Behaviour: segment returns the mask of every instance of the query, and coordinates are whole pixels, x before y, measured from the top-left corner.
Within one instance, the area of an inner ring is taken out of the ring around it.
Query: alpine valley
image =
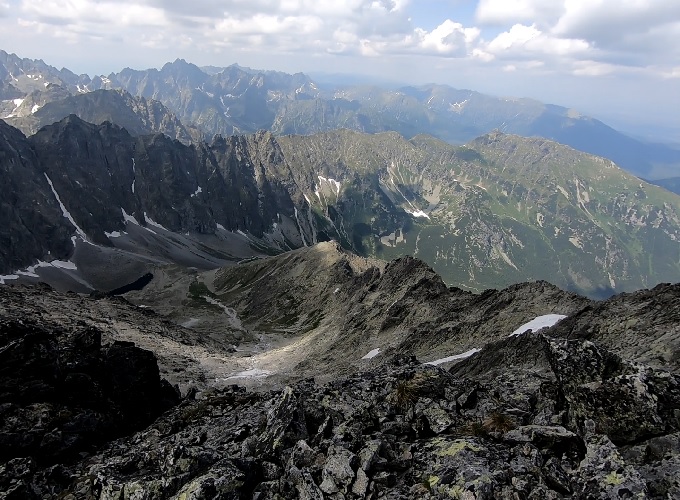
[[[0,499],[407,499],[680,498],[680,283],[680,227],[680,198],[672,178],[652,184],[637,177],[675,171],[680,153],[669,147],[642,143],[572,110],[525,99],[501,99],[439,85],[395,89],[321,84],[308,77],[231,66],[199,68],[180,59],[156,69],[89,77],[0,51],[0,466]]]
[[[409,253],[425,260],[450,284],[478,291],[541,278],[568,289],[598,297],[680,279],[680,197],[625,173],[609,160],[591,156],[543,139],[521,137],[492,132],[458,148],[424,135],[407,140],[395,133],[367,134],[345,130],[302,136],[279,136],[264,132],[246,136],[216,137],[210,142],[185,145],[162,134],[134,136],[114,124],[91,125],[72,115],[25,138],[18,130],[0,124],[3,177],[8,188],[2,199],[4,221],[0,230],[0,269],[6,280],[34,278],[55,269],[44,264],[49,257],[70,263],[61,267],[78,291],[113,290],[167,262],[208,270],[256,255],[271,254],[332,239],[361,256],[389,259]]]

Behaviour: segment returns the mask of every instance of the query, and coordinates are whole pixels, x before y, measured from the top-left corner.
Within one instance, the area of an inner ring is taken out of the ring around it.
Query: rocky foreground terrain
[[[225,316],[241,322],[241,341],[226,329],[224,339],[182,327],[123,298],[58,293],[46,286],[0,286],[0,498],[126,499],[447,498],[481,499],[608,498],[680,498],[680,378],[678,374],[680,319],[680,285],[665,285],[596,302],[561,291],[545,283],[525,284],[477,295],[444,286],[439,277],[416,259],[406,258],[378,267],[326,245],[223,270],[200,292],[230,311]],[[257,390],[242,387],[248,374],[232,375],[248,362],[262,363],[272,361],[281,372],[260,378]],[[548,311],[567,316],[552,327],[521,333],[522,323]],[[436,364],[421,363],[452,353],[464,353],[456,359]],[[381,340],[384,351],[363,356],[375,340]],[[287,306],[290,315],[284,323],[279,315]],[[141,298],[139,291],[126,294],[130,300]],[[323,343],[323,326],[332,340]],[[358,338],[362,328],[369,340]]]

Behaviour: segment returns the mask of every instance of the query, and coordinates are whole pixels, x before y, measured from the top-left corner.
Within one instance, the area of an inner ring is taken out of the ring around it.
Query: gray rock
[[[422,413],[427,420],[430,428],[434,433],[439,434],[444,432],[453,424],[453,420],[449,416],[448,412],[444,410],[437,405],[433,405],[422,410]]]
[[[352,482],[354,481],[359,463],[358,457],[345,448],[337,446],[330,446],[328,453],[327,458],[322,471],[322,482],[320,487],[323,492],[329,494],[340,492],[347,493]]]
[[[617,499],[627,496],[645,498],[649,496],[647,485],[640,472],[624,461],[616,447],[606,435],[596,435],[588,439],[586,455],[574,475],[574,492],[582,498]]]

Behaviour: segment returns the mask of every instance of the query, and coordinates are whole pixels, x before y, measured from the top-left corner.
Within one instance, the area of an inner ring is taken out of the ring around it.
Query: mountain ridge
[[[19,271],[54,250],[58,259],[68,258],[71,237],[120,250],[148,253],[150,237],[160,255],[187,263],[198,255],[194,246],[199,245],[203,268],[216,268],[233,259],[225,239],[243,238],[253,255],[287,250],[332,239],[360,254],[390,259],[406,254],[421,256],[451,283],[481,289],[539,278],[596,295],[615,288],[632,289],[653,285],[679,273],[675,261],[680,220],[677,197],[628,175],[609,162],[542,139],[527,139],[494,132],[460,148],[422,136],[409,142],[394,132],[368,135],[346,130],[307,136],[275,136],[265,131],[251,136],[215,137],[211,143],[200,143],[187,147],[160,134],[135,137],[109,122],[95,127],[72,115],[26,139],[14,133],[6,136],[6,150],[27,149],[23,158],[4,162],[7,177],[19,175],[16,165],[24,162],[51,209],[52,226],[64,232],[35,246],[32,254],[24,254],[22,262],[4,259],[3,272]],[[26,232],[21,215],[5,226],[10,240],[14,231]],[[179,248],[177,238],[184,238],[180,245],[192,253],[182,256],[167,246]],[[117,289],[147,272],[111,287]],[[80,244],[85,254],[93,250]]]
[[[458,145],[495,129],[527,136],[538,135],[567,144],[590,153],[607,157],[637,175],[663,177],[676,170],[680,160],[680,152],[668,147],[645,144],[618,132],[599,121],[569,109],[528,99],[503,99],[441,85],[432,85],[388,90],[373,86],[341,86],[322,90],[306,75],[244,69],[237,65],[211,69],[207,74],[197,66],[182,60],[166,63],[161,69],[133,70],[129,68],[104,76],[75,75],[67,70],[59,71],[40,61],[33,61],[3,52],[0,60],[5,67],[0,76],[9,85],[19,85],[21,91],[43,90],[40,84],[56,83],[72,93],[82,93],[102,89],[124,89],[136,96],[160,101],[171,110],[189,127],[198,127],[208,138],[216,134],[253,133],[260,129],[267,129],[279,134],[303,133],[307,134],[344,127],[366,132],[396,131],[407,137],[426,132]],[[4,99],[5,117],[16,109],[11,99]],[[28,78],[25,71],[37,71],[36,79]],[[20,78],[13,74],[20,71]]]

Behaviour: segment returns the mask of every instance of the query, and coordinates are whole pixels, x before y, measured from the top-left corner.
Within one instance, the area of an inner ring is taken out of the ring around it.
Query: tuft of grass
[[[480,422],[472,422],[464,426],[462,429],[463,434],[472,436],[481,437],[486,437],[489,431],[486,427],[483,422]]]
[[[483,422],[482,425],[488,432],[495,432],[504,433],[516,428],[516,422],[508,415],[494,410]]]
[[[412,380],[399,380],[397,383],[393,391],[388,397],[393,404],[402,409],[407,409],[413,406],[418,401],[418,389],[417,384]]]

